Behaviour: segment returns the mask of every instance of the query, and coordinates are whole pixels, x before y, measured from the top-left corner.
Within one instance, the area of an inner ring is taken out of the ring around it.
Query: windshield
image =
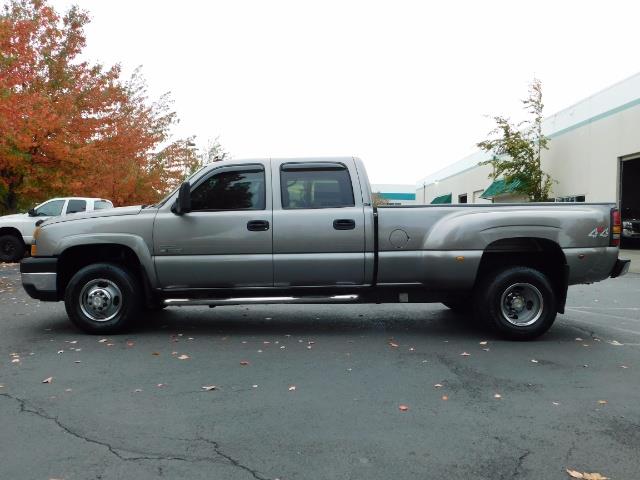
[[[179,184],[177,187],[161,200],[155,204],[151,205],[151,207],[158,208],[162,206],[167,200],[179,190],[180,186]],[[183,181],[190,181],[204,169],[209,165],[204,165],[197,170]]]

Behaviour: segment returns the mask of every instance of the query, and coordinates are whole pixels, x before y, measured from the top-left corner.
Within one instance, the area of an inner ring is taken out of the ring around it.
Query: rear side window
[[[53,200],[48,202],[37,208],[36,213],[37,216],[57,216],[61,214],[63,206],[64,206],[65,200]]]
[[[239,170],[233,169],[212,175],[194,189],[191,194],[191,211],[216,210],[261,210],[265,208],[265,174],[263,169],[254,168],[254,169]]]
[[[86,201],[84,200],[69,200],[66,210],[67,215],[68,214],[82,212],[86,211]]]
[[[94,202],[94,210],[99,210],[112,208],[113,204],[109,201],[105,200],[98,200]]]
[[[325,166],[319,165],[315,168],[310,168],[303,165],[286,164],[281,167],[281,187],[282,205],[284,209],[310,209],[347,207],[355,205],[352,185],[349,173],[346,167],[340,164],[329,164]]]

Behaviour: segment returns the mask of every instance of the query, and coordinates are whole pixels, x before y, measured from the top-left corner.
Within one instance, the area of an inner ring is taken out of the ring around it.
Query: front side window
[[[213,175],[206,179],[191,192],[191,211],[214,210],[261,210],[265,208],[265,174],[263,169],[253,169],[224,171]]]
[[[67,215],[68,214],[82,212],[86,211],[86,201],[84,200],[69,200],[66,210]]]
[[[281,171],[281,185],[282,205],[284,209],[307,209],[348,207],[355,205],[352,185],[348,170],[344,166],[337,164],[328,167],[313,169],[302,166],[298,169],[295,165],[284,164]]]
[[[66,200],[53,200],[42,205],[36,209],[36,216],[58,216],[62,213],[62,209]]]

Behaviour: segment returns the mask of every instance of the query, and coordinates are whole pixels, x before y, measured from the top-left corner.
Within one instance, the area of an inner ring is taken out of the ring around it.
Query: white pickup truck
[[[113,208],[112,201],[99,198],[76,197],[52,198],[25,213],[13,214],[0,217],[0,262],[16,262],[23,258],[27,249],[31,245],[33,233],[37,225],[52,217],[75,213]]]

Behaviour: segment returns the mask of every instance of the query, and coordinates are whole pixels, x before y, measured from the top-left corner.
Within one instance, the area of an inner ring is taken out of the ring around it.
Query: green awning
[[[497,196],[505,194],[514,193],[521,184],[520,180],[514,180],[508,183],[503,179],[499,179],[501,180],[496,180],[482,193],[480,197],[486,199],[491,199]]]
[[[451,204],[452,202],[452,194],[450,193],[448,194],[442,195],[434,198],[431,202],[431,204]]]

